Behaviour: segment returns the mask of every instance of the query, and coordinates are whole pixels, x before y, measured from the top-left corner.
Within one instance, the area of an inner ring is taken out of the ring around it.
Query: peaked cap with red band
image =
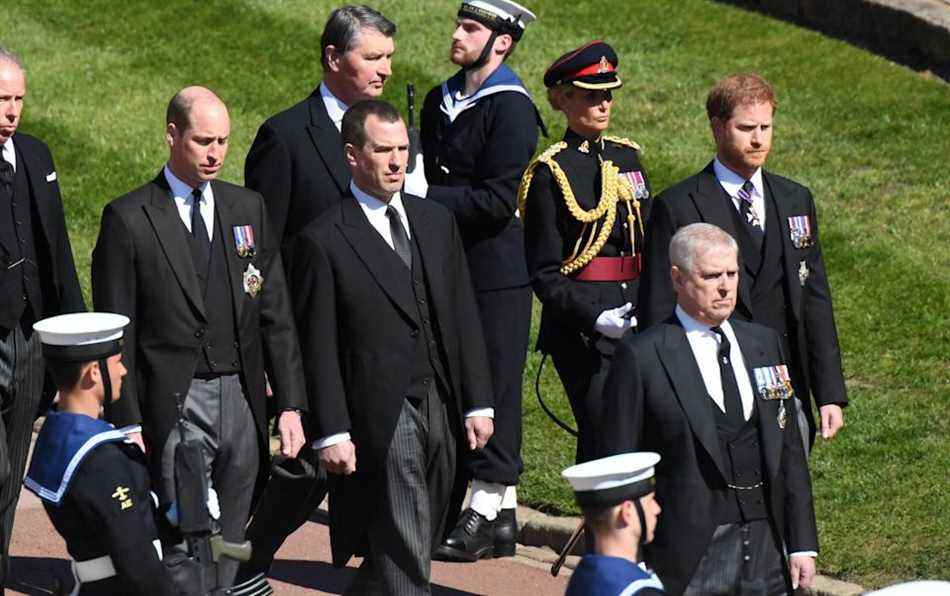
[[[547,70],[544,76],[544,83],[546,87],[550,88],[569,83],[577,87],[588,89],[612,89],[622,86],[622,82],[619,77],[616,70],[619,60],[611,46],[604,42],[596,40],[560,56]]]

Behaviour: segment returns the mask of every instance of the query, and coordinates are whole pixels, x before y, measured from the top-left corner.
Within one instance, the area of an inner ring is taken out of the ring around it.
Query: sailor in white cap
[[[525,86],[506,62],[535,16],[530,10],[510,0],[464,0],[458,9],[448,57],[460,70],[427,93],[422,111],[420,136],[425,168],[417,167],[406,177],[405,192],[438,202],[452,211],[462,237],[488,351],[494,402],[494,435],[486,448],[472,453],[462,462],[468,477],[473,479],[470,504],[435,554],[436,558],[463,561],[514,555],[517,526],[515,516],[517,502],[516,489],[522,469],[522,377],[529,341],[531,309],[531,291],[524,251],[523,227],[516,214],[518,182],[537,147],[540,116]],[[449,518],[450,527],[458,509],[457,504]]]
[[[654,493],[654,468],[661,456],[650,451],[615,455],[572,466],[563,471],[562,475],[572,485],[578,505],[583,509],[585,530],[593,533],[595,540],[595,554],[585,555],[573,573],[566,592],[567,596],[603,596],[664,594],[662,581],[639,561],[639,547],[650,542],[661,510]]]
[[[178,593],[163,563],[144,452],[126,437],[128,433],[140,431],[138,427],[118,429],[99,418],[102,409],[119,398],[122,380],[126,373],[121,354],[123,330],[129,323],[128,317],[110,313],[93,312],[62,315],[37,321],[33,327],[40,337],[48,369],[59,390],[58,411],[50,411],[37,438],[24,486],[40,497],[54,527],[61,534],[74,561],[72,567],[76,583],[72,593],[84,596],[114,594],[169,595]]]

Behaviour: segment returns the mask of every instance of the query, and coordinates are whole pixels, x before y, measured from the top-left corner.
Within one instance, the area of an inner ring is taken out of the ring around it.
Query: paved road
[[[68,588],[71,584],[69,566],[64,543],[52,527],[40,503],[32,494],[24,490],[19,504],[11,547],[11,582],[7,594],[50,595],[55,578],[59,578]],[[474,564],[435,563],[433,567],[433,594],[437,596],[462,596],[479,594],[546,596],[564,594],[569,570],[562,570],[560,578],[551,578],[547,566],[521,557],[511,559],[484,560]],[[293,535],[280,551],[271,573],[272,583],[278,595],[340,594],[353,576],[358,560],[351,561],[351,567],[337,571],[328,563],[330,559],[328,527],[318,522],[310,522]]]

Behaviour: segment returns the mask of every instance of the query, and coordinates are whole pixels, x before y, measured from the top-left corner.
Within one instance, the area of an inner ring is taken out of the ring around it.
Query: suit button
[[[239,366],[239,361],[235,360],[231,362],[231,365],[235,367]]]
[[[409,333],[412,338],[416,338],[418,336],[419,332],[418,330],[413,330]]]
[[[744,505],[745,504],[745,500],[741,498],[739,498],[738,501],[740,505]]]
[[[197,338],[201,338],[203,337],[205,333],[205,329],[201,328],[199,328],[199,329],[195,331],[195,337]]]
[[[233,344],[234,347],[236,348],[240,348],[240,343],[238,341],[234,341]]]

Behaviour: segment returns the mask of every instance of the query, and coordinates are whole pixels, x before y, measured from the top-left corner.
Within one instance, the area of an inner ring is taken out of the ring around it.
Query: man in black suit
[[[466,457],[460,485],[473,478],[469,508],[464,511],[437,554],[440,558],[473,561],[485,556],[514,556],[516,538],[516,489],[522,469],[522,375],[528,348],[531,313],[531,292],[525,256],[523,226],[516,214],[518,183],[536,148],[540,118],[525,86],[505,62],[535,15],[512,0],[462,0],[451,41],[450,60],[460,68],[451,78],[430,90],[425,99],[421,123],[421,140],[425,157],[425,168],[418,167],[407,179],[406,191],[442,204],[453,212],[465,247],[489,355],[495,401],[495,435],[489,448]]]
[[[696,595],[717,594],[787,594],[797,586],[808,587],[814,574],[818,545],[809,473],[791,400],[793,393],[780,336],[768,327],[739,320],[728,321],[734,309],[739,281],[738,247],[734,239],[716,226],[699,222],[680,229],[670,241],[671,280],[676,294],[675,314],[638,335],[628,335],[618,346],[605,386],[601,452],[610,453],[643,450],[658,452],[663,458],[656,469],[656,498],[665,511],[657,526],[653,542],[645,547],[646,561],[656,570],[668,593]]]
[[[336,8],[329,16],[321,38],[321,60],[324,76],[317,88],[305,100],[269,118],[259,129],[245,162],[245,185],[263,194],[286,267],[290,271],[291,247],[296,234],[318,215],[349,192],[350,174],[344,158],[340,127],[344,112],[355,102],[380,96],[390,76],[396,26],[380,13],[365,5]],[[306,448],[298,461],[276,464],[272,477],[261,499],[247,533],[256,546],[252,559],[242,567],[242,577],[266,571],[271,565],[274,555],[288,535],[304,523],[326,495],[325,477],[316,468],[316,456]]]
[[[334,565],[343,566],[356,551],[367,556],[348,594],[429,594],[430,556],[442,532],[455,471],[456,443],[465,440],[470,450],[483,448],[493,431],[491,386],[484,341],[460,235],[450,211],[434,203],[401,193],[410,144],[405,125],[392,105],[373,100],[357,103],[343,118],[342,134],[352,177],[349,195],[302,231],[296,241],[291,280],[309,394],[314,396],[314,446],[330,479],[330,526]]]
[[[241,541],[262,462],[268,455],[265,391],[265,367],[273,389],[284,456],[294,457],[304,442],[299,412],[307,408],[300,356],[279,250],[260,194],[216,180],[227,154],[230,126],[226,105],[208,89],[192,86],[177,93],[168,105],[166,139],[171,151],[169,160],[153,181],[106,205],[92,263],[93,300],[98,309],[127,315],[132,322],[126,331],[122,358],[129,372],[122,387],[123,395],[108,417],[116,426],[142,423],[153,481],[165,509],[175,504],[174,453],[181,434],[172,431],[178,419],[176,396],[183,396],[188,433],[204,441],[207,473],[220,502],[222,535],[228,541]],[[230,587],[238,569],[235,560],[218,564],[218,584]]]
[[[0,399],[3,405],[0,420],[0,569],[0,592],[4,583],[9,543],[34,421],[43,395],[51,396],[55,389],[49,384],[44,392],[45,369],[39,340],[32,331],[32,322],[45,317],[85,310],[66,227],[56,172],[49,149],[41,140],[17,131],[26,93],[25,71],[19,57],[0,46]]]
[[[647,326],[665,320],[672,313],[675,302],[669,275],[668,244],[676,229],[694,222],[709,222],[729,232],[739,243],[743,273],[738,292],[737,318],[767,325],[779,333],[788,356],[796,406],[807,452],[819,428],[823,439],[832,439],[843,424],[842,408],[848,405],[831,297],[820,247],[815,205],[808,188],[763,169],[772,141],[775,98],[771,85],[757,74],[728,76],[717,83],[707,97],[707,111],[716,145],[716,157],[706,168],[663,192],[655,203],[647,229],[644,271],[641,275],[639,299],[641,325]],[[820,413],[820,427],[816,427],[808,395],[812,396]]]

